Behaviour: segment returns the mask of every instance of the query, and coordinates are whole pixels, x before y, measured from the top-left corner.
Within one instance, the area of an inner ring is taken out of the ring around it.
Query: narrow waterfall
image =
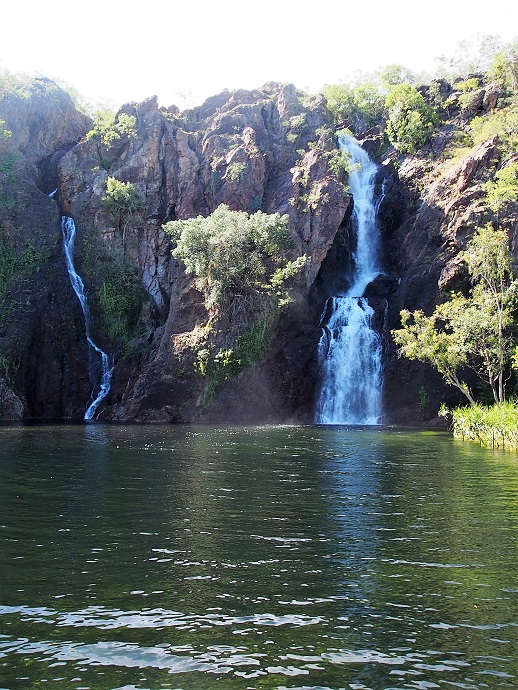
[[[74,251],[76,228],[74,220],[66,216],[62,216],[61,225],[66,266],[72,287],[80,303],[84,317],[86,336],[89,345],[96,356],[100,357],[101,369],[101,376],[98,392],[96,386],[92,392],[92,401],[85,412],[84,419],[89,420],[93,419],[95,412],[102,401],[107,395],[110,389],[113,366],[112,358],[101,349],[93,340],[91,336],[91,321],[87,297],[84,288],[84,284],[80,275],[76,272],[74,262]]]
[[[317,409],[317,422],[327,424],[379,424],[381,419],[382,389],[382,344],[380,335],[373,327],[374,310],[363,295],[368,284],[379,275],[379,234],[376,217],[379,201],[375,197],[375,179],[377,167],[354,138],[345,136],[339,138],[339,145],[349,153],[352,165],[349,177],[349,183],[354,202],[353,216],[356,230],[356,248],[353,253],[354,267],[350,286],[342,296],[335,296],[328,301],[322,320],[323,331],[318,350],[322,376],[322,384]]]

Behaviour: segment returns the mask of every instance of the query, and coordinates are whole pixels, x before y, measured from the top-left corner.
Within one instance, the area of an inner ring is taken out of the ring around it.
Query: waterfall
[[[85,412],[84,419],[91,420],[101,402],[107,395],[110,389],[113,366],[110,356],[103,351],[93,340],[91,336],[91,321],[87,297],[84,288],[84,284],[80,275],[76,272],[74,262],[74,249],[76,230],[75,222],[71,217],[63,216],[61,222],[61,227],[63,239],[63,245],[66,265],[71,285],[80,303],[84,318],[87,342],[95,354],[100,357],[102,374],[97,394],[94,398],[94,391],[92,391],[92,401]]]
[[[323,331],[318,350],[323,380],[317,408],[317,422],[327,424],[379,424],[381,419],[382,365],[382,344],[380,335],[373,327],[374,310],[363,295],[368,284],[379,275],[378,255],[379,235],[376,218],[379,201],[375,197],[375,179],[377,168],[368,155],[352,137],[340,136],[339,141],[340,148],[346,149],[350,156],[352,167],[349,177],[350,190],[354,201],[353,217],[356,229],[356,247],[353,253],[354,267],[350,286],[344,295],[330,298],[322,317]]]

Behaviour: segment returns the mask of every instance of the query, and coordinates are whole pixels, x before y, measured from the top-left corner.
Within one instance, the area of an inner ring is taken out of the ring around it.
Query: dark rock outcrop
[[[75,110],[69,97],[49,80],[35,80],[22,95],[14,94],[1,103],[0,115],[15,134],[5,144],[16,153],[19,179],[31,188],[27,219],[19,211],[5,235],[30,238],[29,225],[37,226],[45,256],[25,280],[30,298],[16,324],[9,318],[0,332],[1,346],[17,372],[12,388],[26,404],[25,416],[46,418],[81,417],[93,387],[88,374],[88,355],[81,312],[68,282],[62,259],[59,213],[73,216],[77,227],[76,260],[90,296],[94,321],[101,323],[97,297],[106,275],[124,264],[146,290],[140,316],[141,334],[128,355],[118,351],[111,393],[101,414],[103,419],[172,422],[211,417],[210,407],[200,407],[207,383],[194,375],[193,358],[208,317],[201,295],[194,291],[182,265],[172,259],[170,240],[161,226],[168,221],[209,214],[223,203],[236,210],[287,213],[293,244],[291,258],[306,254],[310,260],[297,292],[303,303],[346,215],[351,201],[337,175],[328,166],[329,156],[336,147],[325,102],[321,97],[307,97],[289,85],[266,84],[261,90],[226,92],[207,100],[201,107],[180,114],[176,108],[159,108],[156,98],[124,106],[119,113],[135,120],[134,132],[124,132],[108,145],[95,136],[84,138],[92,123]],[[304,310],[299,328],[302,345],[274,341],[267,363],[239,377],[240,386],[254,388],[259,380],[269,380],[274,389],[279,382],[269,375],[290,350],[289,361],[299,349],[308,360],[307,331],[315,328],[313,315]],[[274,397],[279,401],[261,411],[257,395],[237,399],[232,414],[230,400],[226,403],[229,419],[240,417],[244,399],[249,402],[248,418],[283,420],[293,388],[305,389],[303,367],[293,366],[294,375]],[[134,217],[113,217],[103,204],[108,176],[134,186],[144,204]],[[12,285],[12,302],[19,298],[21,282]],[[110,346],[108,333],[99,331],[99,338]],[[58,186],[54,200],[46,195]]]
[[[84,326],[72,293],[62,258],[59,213],[56,202],[47,195],[57,187],[57,165],[60,158],[82,138],[91,125],[90,119],[78,112],[69,95],[48,79],[36,79],[31,82],[22,82],[0,96],[0,116],[11,135],[0,143],[0,241],[4,259],[1,272],[0,351],[5,379],[15,398],[3,403],[4,415],[28,418],[50,418],[79,417],[84,399],[89,396],[88,358],[84,340]]]
[[[321,335],[319,321],[327,299],[345,288],[355,243],[350,222],[354,202],[346,190],[346,177],[330,164],[336,145],[325,99],[307,96],[290,85],[268,84],[257,90],[225,91],[190,111],[159,107],[156,98],[125,105],[119,112],[135,124],[108,143],[95,136],[85,137],[93,122],[76,110],[69,96],[49,80],[36,79],[0,97],[0,118],[13,135],[0,143],[0,228],[2,245],[17,270],[4,274],[0,326],[0,419],[64,418],[81,419],[93,389],[82,313],[68,280],[61,248],[60,215],[72,215],[77,225],[76,257],[90,300],[96,335],[116,357],[111,390],[98,414],[102,420],[148,422],[311,422],[318,386],[317,346]],[[423,152],[406,158],[388,150],[381,125],[364,133],[363,146],[375,157],[385,156],[376,180],[380,201],[378,219],[384,243],[383,273],[367,287],[367,297],[388,315],[388,328],[397,328],[401,308],[431,310],[451,290],[467,289],[466,272],[459,255],[475,228],[490,220],[483,184],[506,162],[496,136],[469,150],[459,162],[447,158],[458,134],[463,134],[470,117],[499,106],[502,88],[479,81],[468,113],[455,87],[440,79],[421,93],[442,103],[443,123]],[[161,227],[168,221],[208,215],[222,203],[234,210],[287,214],[292,242],[289,258],[308,255],[307,267],[294,292],[294,300],[271,325],[271,344],[263,358],[211,392],[208,377],[196,373],[197,356],[204,347],[223,348],[237,332],[229,315],[209,311],[183,266],[171,257],[171,240]],[[387,337],[386,422],[411,422],[433,415],[442,399],[448,403],[453,396],[428,366],[401,360]],[[101,295],[110,281],[122,294],[140,286],[127,342],[118,341],[103,316]],[[105,202],[108,177],[133,186],[141,202],[134,213],[113,213]],[[512,214],[504,223],[516,249],[518,233]]]

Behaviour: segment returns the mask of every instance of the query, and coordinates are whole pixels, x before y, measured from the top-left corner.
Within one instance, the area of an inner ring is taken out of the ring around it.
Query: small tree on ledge
[[[286,286],[303,268],[307,261],[305,255],[294,261],[285,261],[284,254],[291,244],[288,228],[288,217],[258,211],[251,215],[243,211],[232,211],[223,203],[209,216],[168,222],[163,227],[171,236],[175,244],[172,255],[184,263],[187,271],[195,276],[196,287],[204,295],[207,308],[235,308],[245,302],[251,306],[269,296],[280,296]]]
[[[119,228],[123,228],[123,245],[125,248],[126,242],[127,225],[129,221],[136,213],[142,209],[143,203],[141,196],[135,185],[130,182],[122,182],[113,177],[108,176],[106,182],[106,193],[101,200],[103,208],[112,216],[117,223]]]

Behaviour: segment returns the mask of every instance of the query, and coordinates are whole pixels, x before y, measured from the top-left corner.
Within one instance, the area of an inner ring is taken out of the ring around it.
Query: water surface
[[[317,427],[214,428],[206,427],[125,427],[94,425],[0,427],[0,689],[48,687],[105,690],[206,689],[377,690],[395,688],[518,688],[518,457],[454,441],[447,434],[371,428]]]

